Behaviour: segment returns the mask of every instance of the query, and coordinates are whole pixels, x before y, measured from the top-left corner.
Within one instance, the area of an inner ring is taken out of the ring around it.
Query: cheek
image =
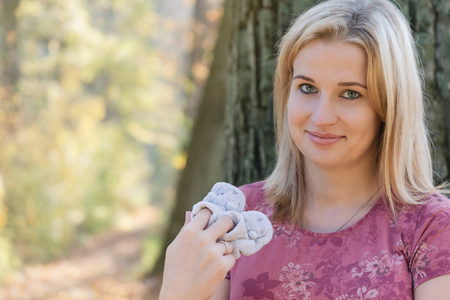
[[[372,142],[376,143],[380,136],[381,124],[381,120],[377,115],[373,122],[372,129]]]
[[[358,117],[358,121],[354,123],[354,128],[358,128],[358,132],[361,137],[361,141],[362,139],[368,143],[372,143],[375,139],[377,139],[380,128],[380,123],[381,125],[380,119],[377,115],[372,113],[363,113]]]
[[[381,123],[381,121],[378,115],[373,111],[372,110],[370,116],[366,118],[367,126],[367,130],[373,134],[373,135],[377,135],[379,131]],[[367,121],[368,120],[370,121]]]
[[[305,120],[306,116],[305,111],[306,111],[304,105],[302,105],[302,102],[297,99],[292,99],[290,98],[288,102],[287,109],[287,115],[290,128],[292,126],[297,127],[301,125]]]

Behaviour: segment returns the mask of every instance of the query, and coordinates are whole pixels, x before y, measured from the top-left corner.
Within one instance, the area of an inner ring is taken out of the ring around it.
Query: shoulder
[[[409,228],[409,234],[404,236],[406,245],[409,251],[410,270],[413,276],[413,282],[414,288],[423,283],[433,278],[450,273],[450,263],[447,261],[450,254],[450,200],[442,194],[434,193],[424,200],[422,204],[416,205],[412,208],[410,212],[404,215],[404,224],[408,223],[405,228]]]
[[[433,193],[432,195],[425,199],[423,203],[423,207],[426,211],[433,212],[437,212],[444,211],[450,209],[450,199],[444,195],[442,194],[437,193]]]
[[[240,186],[239,185],[239,189],[247,196],[248,195],[257,194],[261,195],[261,193],[264,194],[263,189],[265,182],[266,181],[257,181],[259,182],[254,182],[252,183]]]
[[[270,207],[270,204],[267,199],[265,195],[264,188],[265,180],[256,182],[241,186],[239,188],[244,194],[246,198],[246,210],[253,210],[264,211]]]
[[[424,233],[445,235],[446,239],[450,239],[450,200],[443,195],[435,193],[426,199],[417,212],[416,236],[418,234],[423,235]]]
[[[410,208],[410,212],[414,215],[416,223],[416,228],[426,227],[430,222],[434,223],[438,222],[439,223],[444,222],[450,224],[450,199],[443,195],[438,193],[434,193],[422,201],[423,203]]]
[[[409,240],[414,240],[418,242],[418,238],[425,236],[422,234],[433,232],[433,229],[437,229],[442,226],[446,227],[450,227],[450,200],[442,194],[433,193],[422,201],[422,203],[414,205],[407,205],[397,206],[401,209],[397,217],[397,225],[402,229],[403,233],[407,235]]]

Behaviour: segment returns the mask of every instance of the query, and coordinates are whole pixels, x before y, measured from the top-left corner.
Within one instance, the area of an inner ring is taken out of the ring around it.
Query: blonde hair
[[[418,59],[414,42],[408,23],[398,8],[388,0],[330,0],[322,3],[310,9],[296,19],[282,39],[279,45],[277,66],[274,81],[274,107],[277,142],[277,160],[275,168],[266,181],[264,188],[267,198],[275,205],[274,220],[282,220],[286,217],[297,224],[301,223],[304,208],[305,188],[305,179],[301,153],[295,145],[289,133],[287,122],[287,104],[293,72],[293,61],[300,50],[308,43],[314,40],[340,40],[355,44],[365,50],[368,60],[367,82],[369,98],[374,109],[382,120],[377,152],[377,164],[382,191],[394,215],[396,211],[397,203],[410,204],[418,204],[427,196],[436,190],[433,183],[433,173],[427,131],[424,118],[423,91],[423,81],[418,68]]]

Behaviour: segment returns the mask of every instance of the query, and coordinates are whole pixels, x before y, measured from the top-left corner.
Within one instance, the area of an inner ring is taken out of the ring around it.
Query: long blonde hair
[[[314,40],[340,40],[355,44],[365,50],[368,60],[367,84],[370,102],[382,121],[377,152],[377,164],[382,191],[395,216],[396,203],[418,204],[428,195],[436,190],[433,183],[433,175],[428,136],[424,118],[423,91],[423,79],[419,73],[418,59],[414,42],[408,23],[398,8],[388,0],[330,0],[322,3],[308,10],[296,19],[282,39],[279,45],[277,66],[274,81],[274,107],[277,142],[277,162],[273,172],[267,179],[264,188],[267,197],[275,205],[274,220],[282,220],[286,217],[297,224],[301,223],[304,208],[305,188],[305,179],[301,153],[295,145],[289,133],[286,114],[294,60],[299,51],[308,43]]]

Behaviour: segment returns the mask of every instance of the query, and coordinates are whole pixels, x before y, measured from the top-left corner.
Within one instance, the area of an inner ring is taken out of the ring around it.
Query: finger
[[[195,230],[204,230],[206,227],[212,213],[209,209],[203,208],[186,226],[186,228],[190,227],[188,228]]]
[[[220,241],[216,243],[223,245],[222,248],[224,248],[223,250],[223,254],[224,256],[229,255],[231,254],[233,250],[233,246],[231,242],[221,241]]]
[[[207,234],[213,239],[216,240],[221,237],[235,227],[233,220],[228,216],[222,216],[214,223],[208,228],[206,230]]]
[[[228,272],[234,265],[236,261],[236,258],[232,255],[231,254],[229,255],[223,256],[223,257],[227,271]]]
[[[185,222],[182,228],[183,230],[187,224],[190,223],[191,219],[191,215],[192,213],[190,211],[186,211],[185,214]]]

